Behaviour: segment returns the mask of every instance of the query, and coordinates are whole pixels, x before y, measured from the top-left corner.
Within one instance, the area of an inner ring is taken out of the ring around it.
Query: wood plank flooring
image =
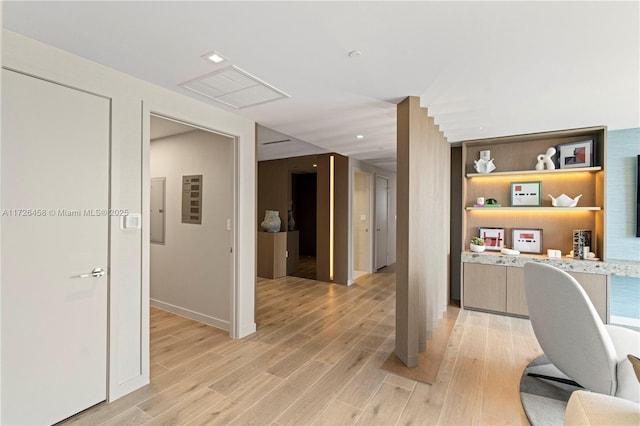
[[[394,375],[379,368],[394,349],[395,274],[388,268],[379,273],[362,277],[351,288],[292,277],[273,280],[259,279],[257,286],[257,333],[242,340],[233,340],[223,331],[153,308],[151,312],[151,383],[112,403],[99,405],[67,420],[65,424],[92,425],[198,425],[221,424],[246,425],[323,425],[529,424],[519,402],[519,379],[524,366],[541,352],[527,320],[467,311],[460,312],[435,382],[430,385]]]

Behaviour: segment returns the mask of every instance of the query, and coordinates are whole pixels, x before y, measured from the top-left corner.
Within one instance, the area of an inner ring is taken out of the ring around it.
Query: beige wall
[[[231,259],[230,248],[233,244],[231,231],[227,229],[227,221],[233,217],[233,139],[224,136],[200,130],[152,141],[150,155],[150,178],[166,177],[165,218],[165,244],[151,244],[150,267],[150,296],[152,305],[226,330],[230,330]],[[202,224],[189,224],[181,222],[182,196],[182,178],[186,175],[203,175],[202,190]]]
[[[398,105],[397,116],[398,223],[397,238],[396,297],[396,355],[409,367],[417,366],[419,352],[426,350],[426,343],[447,305],[449,276],[450,176],[450,146],[425,108],[421,108],[418,97],[408,97]]]
[[[159,87],[9,31],[3,30],[2,41],[2,62],[6,67],[103,96],[111,99],[111,209],[123,209],[142,214],[142,230],[138,232],[120,231],[118,218],[114,217],[111,223],[109,280],[110,290],[109,319],[109,399],[113,400],[149,382],[149,139],[150,113],[154,112],[203,127],[219,131],[234,137],[236,207],[234,238],[235,242],[233,308],[231,314],[232,336],[242,337],[255,331],[254,311],[255,267],[255,123],[244,118],[180,94]]]

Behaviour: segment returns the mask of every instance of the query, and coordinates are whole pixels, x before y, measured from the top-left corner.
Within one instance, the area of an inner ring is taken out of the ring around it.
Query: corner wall
[[[109,320],[109,401],[149,383],[149,139],[150,113],[153,112],[205,128],[214,129],[237,138],[234,147],[236,154],[235,172],[236,212],[234,237],[236,250],[235,277],[236,287],[233,295],[232,336],[240,338],[255,331],[254,310],[255,275],[255,122],[178,93],[154,85],[12,32],[3,29],[2,40],[2,66],[103,96],[112,99],[111,146],[112,161],[110,189],[111,209],[123,209],[142,214],[142,228],[141,232],[121,231],[117,217],[111,218],[109,283],[110,289]]]
[[[388,226],[388,245],[387,249],[390,265],[396,263],[397,201],[397,176],[395,172],[378,168],[367,163],[351,158],[349,158],[349,227],[348,231],[349,239],[349,284],[353,283],[354,279],[353,274],[354,265],[353,252],[353,234],[354,230],[353,215],[354,201],[353,197],[354,185],[354,175],[357,170],[372,175],[371,200],[370,212],[371,216],[371,228],[375,227],[375,198],[376,194],[375,187],[375,177],[381,177],[389,180]],[[375,273],[375,241],[372,237],[372,250],[370,264]]]
[[[151,244],[150,271],[150,296],[152,305],[226,330],[230,330],[231,275],[230,271],[232,256],[230,249],[233,245],[231,230],[227,230],[227,221],[233,217],[233,153],[232,149],[233,139],[214,133],[198,130],[152,141],[150,150],[150,178],[166,177],[165,198],[165,244]],[[182,176],[202,174],[202,224],[182,223]]]

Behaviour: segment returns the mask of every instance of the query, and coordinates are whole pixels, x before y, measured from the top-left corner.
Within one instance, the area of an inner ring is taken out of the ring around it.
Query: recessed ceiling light
[[[316,168],[317,166],[317,164],[313,164],[313,167]]]
[[[202,56],[204,58],[216,64],[219,64],[229,59],[214,51],[206,54]]]
[[[348,53],[348,56],[351,58],[356,58],[361,56],[362,54],[362,52],[358,50],[353,50]]]
[[[359,134],[355,136],[357,137],[355,138],[359,139],[363,139],[364,137],[363,135]]]

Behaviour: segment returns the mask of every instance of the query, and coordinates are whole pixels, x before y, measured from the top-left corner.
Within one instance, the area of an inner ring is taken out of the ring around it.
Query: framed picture
[[[586,140],[583,141],[561,144],[557,147],[559,165],[560,169],[588,167],[592,167],[593,163],[593,140]]]
[[[541,206],[541,181],[535,181],[533,182],[511,182],[511,206],[517,207],[524,206]]]
[[[505,231],[504,228],[484,228],[480,227],[479,230],[479,237],[485,240],[486,250],[500,251],[504,246]]]
[[[523,253],[531,253],[542,254],[542,229],[513,229],[513,248]]]

